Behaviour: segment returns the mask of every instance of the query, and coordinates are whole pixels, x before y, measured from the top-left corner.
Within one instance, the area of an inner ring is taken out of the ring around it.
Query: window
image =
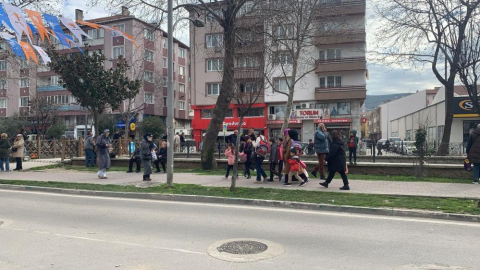
[[[144,100],[146,104],[154,104],[154,97],[153,93],[147,92],[145,92],[144,95]]]
[[[167,58],[163,58],[163,68],[168,68],[168,62]]]
[[[250,108],[246,114],[245,117],[263,117],[264,115],[264,108],[262,107],[258,108]]]
[[[0,71],[5,71],[7,68],[7,62],[5,61],[0,61]]]
[[[7,89],[7,81],[5,80],[0,80],[0,89]]]
[[[115,28],[119,28],[117,29],[123,32],[125,32],[125,24],[119,24],[112,26]],[[112,34],[113,37],[119,36],[119,34],[117,32],[113,31]]]
[[[219,95],[220,90],[221,88],[221,84],[208,84],[207,87],[207,95],[211,96],[215,96]]]
[[[163,102],[165,108],[167,105],[167,97],[165,97],[163,98],[164,104]]]
[[[258,57],[248,57],[242,56],[244,57],[237,57],[236,61],[237,63],[237,68],[248,68],[259,67],[259,62],[257,58]]]
[[[23,69],[28,68],[29,66],[29,65],[28,61],[22,58],[20,58],[20,68]]]
[[[206,21],[208,22],[212,22],[216,21],[216,18],[210,13],[209,12],[206,16]],[[220,17],[223,17],[223,13],[221,9],[217,9],[213,11],[215,12],[214,13]]]
[[[206,63],[207,65],[207,71],[222,71],[223,69],[223,59],[207,59]]]
[[[208,48],[218,47],[222,47],[223,45],[223,35],[221,34],[207,34],[206,37],[206,44]]]
[[[286,92],[290,91],[289,90],[289,86],[292,84],[291,79],[279,78],[275,79],[274,80],[274,86],[277,91]]]
[[[258,85],[254,82],[249,82],[245,83],[241,83],[239,84],[239,88],[241,93],[245,93],[256,92],[258,89]]]
[[[201,110],[201,118],[212,118],[213,116],[213,109],[203,109],[205,110]],[[225,118],[233,118],[233,109],[227,109],[227,111],[225,113]]]
[[[278,105],[274,105],[276,106],[270,106],[269,109],[269,115],[276,115],[276,118],[279,119],[283,119],[285,115],[286,110],[286,106]]]
[[[168,50],[168,42],[167,44],[168,40],[167,38],[163,38],[162,42],[163,46],[163,48],[167,48]]]
[[[185,110],[185,102],[183,101],[179,101],[179,110]]]
[[[153,72],[148,71],[144,71],[144,81],[151,83],[155,82],[154,81],[154,76]]]
[[[116,46],[118,47],[113,47],[113,58],[115,59],[119,57],[120,55],[124,56],[124,46]]]
[[[144,38],[151,41],[154,41],[155,38],[154,31],[149,29],[144,29]]]
[[[328,76],[326,77],[320,77],[320,88],[328,88],[337,87],[341,87],[342,83],[342,77],[340,76]]]
[[[212,110],[210,109],[203,109],[205,110],[201,110],[201,118],[212,118]]]
[[[181,66],[179,66],[179,75],[184,76],[186,75],[185,67]]]
[[[1,100],[0,98],[0,108],[7,108],[7,100],[6,98],[2,98]]]
[[[162,86],[167,87],[168,79],[167,77],[163,77],[162,82]]]
[[[319,53],[319,60],[329,60],[340,59],[341,57],[341,49],[329,49],[325,50],[320,50]]]
[[[411,141],[413,140],[412,137],[413,139],[412,134],[412,130],[407,130],[406,133],[406,139],[407,141]]]
[[[181,93],[185,93],[185,84],[179,84],[179,92]]]
[[[186,50],[182,48],[180,48],[179,51],[179,57],[181,58],[185,58],[186,56]]]
[[[57,104],[69,104],[69,96],[67,95],[57,95],[55,96],[48,96],[47,95],[46,100],[48,103]]]
[[[50,79],[50,85],[56,86],[59,85],[59,76],[51,76]]]
[[[340,115],[347,115],[351,114],[351,104],[348,102],[341,102],[337,103],[337,114]]]
[[[145,60],[149,62],[153,62],[154,54],[153,52],[149,50],[145,50]]]
[[[278,64],[285,65],[292,64],[292,54],[288,52],[278,52],[280,53],[276,53],[274,61],[275,66],[276,65],[280,65]]]
[[[93,56],[96,52],[96,54],[101,55],[103,54],[103,51],[101,49],[97,49],[99,50],[88,51],[88,55],[91,56]],[[49,68],[48,65],[47,68]]]
[[[22,107],[28,107],[29,105],[29,98],[28,96],[26,97],[20,97],[19,100],[19,106]]]
[[[293,25],[275,25],[273,31],[274,38],[278,39],[285,38],[292,38],[293,36]]]
[[[0,42],[0,51],[3,51],[7,50],[7,46],[5,42]]]
[[[29,79],[27,78],[21,78],[20,81],[20,87],[22,88],[29,87]]]
[[[104,29],[102,28],[100,29],[92,29],[88,30],[88,35],[93,39],[99,39],[104,38]]]

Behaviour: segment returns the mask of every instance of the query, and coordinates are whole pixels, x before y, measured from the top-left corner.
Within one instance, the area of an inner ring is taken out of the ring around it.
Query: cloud
[[[96,7],[87,6],[87,2],[85,1],[71,0],[66,0],[64,6],[64,10],[69,12],[62,14],[66,17],[71,19],[75,19],[75,9],[78,9],[83,10],[84,14],[84,18],[85,20],[104,17],[111,15],[102,7],[100,7],[94,6]]]

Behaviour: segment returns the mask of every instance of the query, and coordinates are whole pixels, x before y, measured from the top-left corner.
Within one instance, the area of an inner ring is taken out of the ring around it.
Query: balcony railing
[[[326,16],[340,15],[357,14],[364,14],[366,11],[366,0],[330,0],[328,1],[321,1],[317,6],[317,16],[321,17]]]
[[[63,90],[64,88],[63,86],[57,85],[38,85],[37,88],[37,92],[41,92],[54,91]]]
[[[71,104],[67,105],[63,105],[59,107],[59,110],[64,111],[80,111],[84,110],[84,107],[81,106],[76,104]]]
[[[85,47],[85,43],[91,46],[103,45],[104,43],[104,38],[100,38],[98,39],[88,39],[84,41],[84,46],[80,46],[83,47]],[[55,50],[59,50],[70,49],[70,48],[61,44],[55,44],[54,46]]]
[[[318,92],[335,91],[347,91],[362,90],[366,90],[366,85],[343,85],[345,86],[335,87],[318,87],[315,89],[317,93]]]
[[[315,45],[319,46],[324,45],[338,44],[353,43],[365,43],[366,39],[366,34],[365,29],[349,29],[351,30],[331,31],[318,31],[315,38]]]
[[[317,73],[328,72],[349,71],[358,70],[366,70],[366,57],[351,57],[349,58],[329,59],[321,60],[317,60],[316,63],[317,68],[316,71]]]
[[[317,87],[315,90],[315,96],[316,100],[333,100],[356,99],[366,99],[366,85],[346,85],[339,87],[326,87],[328,88]]]

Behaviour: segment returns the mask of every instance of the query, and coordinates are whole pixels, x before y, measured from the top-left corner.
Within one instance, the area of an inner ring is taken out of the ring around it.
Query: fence
[[[81,152],[83,152],[83,145],[81,149],[79,146],[79,141],[75,140],[68,140],[64,139],[60,140],[52,139],[54,140],[34,140],[25,142],[26,155],[33,159],[48,158],[67,158],[78,157]]]

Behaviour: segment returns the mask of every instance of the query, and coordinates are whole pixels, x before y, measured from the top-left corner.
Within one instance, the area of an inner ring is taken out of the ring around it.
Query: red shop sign
[[[337,118],[335,119],[318,119],[314,120],[314,123],[349,123],[351,122],[351,118]]]

